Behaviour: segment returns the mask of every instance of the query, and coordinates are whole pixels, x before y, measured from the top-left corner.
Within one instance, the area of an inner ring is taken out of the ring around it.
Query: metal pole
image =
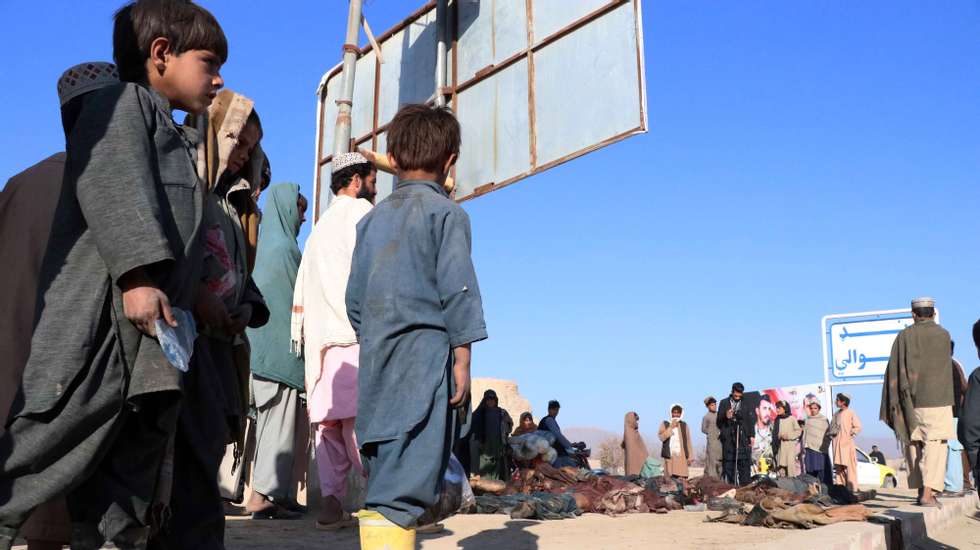
[[[448,0],[437,0],[436,9],[436,27],[437,45],[435,75],[435,105],[439,107],[443,107],[447,104],[444,92],[447,81],[446,59],[447,55],[448,15]]]
[[[359,53],[357,45],[362,13],[362,0],[350,0],[346,39],[343,49],[343,61],[341,95],[336,102],[338,106],[338,113],[335,128],[335,137],[333,151],[334,156],[348,152],[350,146],[351,132],[351,111],[356,63]]]

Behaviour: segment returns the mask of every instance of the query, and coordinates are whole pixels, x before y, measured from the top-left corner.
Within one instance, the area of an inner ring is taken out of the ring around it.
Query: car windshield
[[[857,460],[858,462],[869,463],[871,462],[867,455],[862,451],[858,449],[857,454]]]

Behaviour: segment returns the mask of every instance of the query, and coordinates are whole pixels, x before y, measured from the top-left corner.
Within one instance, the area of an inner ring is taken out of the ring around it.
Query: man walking
[[[880,417],[895,433],[897,439],[903,444],[909,471],[909,487],[918,489],[920,506],[941,507],[934,494],[943,491],[947,456],[947,440],[955,438],[953,423],[954,393],[950,355],[951,343],[949,333],[935,322],[935,301],[931,298],[918,298],[911,302],[914,324],[901,331],[895,340],[885,375]]]
[[[721,433],[718,427],[717,418],[717,413],[718,405],[716,400],[713,396],[709,396],[704,401],[707,411],[702,420],[701,430],[706,438],[706,455],[704,475],[713,478],[720,479],[722,475],[722,452]]]

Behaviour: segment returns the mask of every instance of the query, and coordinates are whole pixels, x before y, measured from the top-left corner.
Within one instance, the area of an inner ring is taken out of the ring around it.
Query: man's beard
[[[357,197],[359,199],[365,199],[373,204],[377,193],[376,190],[372,191],[364,184],[359,191]]]

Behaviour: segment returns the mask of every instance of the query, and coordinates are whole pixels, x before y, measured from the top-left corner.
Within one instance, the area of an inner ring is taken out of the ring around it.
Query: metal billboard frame
[[[457,29],[459,13],[458,0],[449,4],[453,32],[449,58],[450,81],[448,86],[436,91],[436,95],[445,99],[454,112],[458,112],[458,95],[523,60],[527,61],[528,73],[529,145],[530,169],[524,172],[498,182],[492,181],[475,188],[472,193],[463,197],[453,197],[460,203],[486,194],[604,147],[648,130],[645,69],[644,65],[641,0],[610,0],[596,9],[560,28],[535,43],[533,6],[535,0],[524,0],[527,20],[527,46],[503,60],[485,67],[463,82],[459,82]],[[575,31],[627,4],[633,4],[636,42],[636,63],[638,79],[639,120],[637,126],[539,165],[537,163],[537,139],[534,59],[536,53]],[[333,154],[324,155],[325,118],[328,82],[342,73],[342,64],[338,64],[324,75],[317,89],[317,112],[316,159],[314,173],[315,217],[319,217],[323,166],[331,162]],[[379,125],[379,101],[381,82],[381,62],[375,55],[373,102],[371,131],[351,137],[349,151],[365,145],[377,151],[379,138],[387,128],[387,124]],[[377,37],[376,42],[381,44],[436,9],[441,0],[431,0],[402,21]],[[359,50],[358,59],[373,51],[373,46],[369,44]],[[436,101],[434,97],[429,100],[430,105]]]

